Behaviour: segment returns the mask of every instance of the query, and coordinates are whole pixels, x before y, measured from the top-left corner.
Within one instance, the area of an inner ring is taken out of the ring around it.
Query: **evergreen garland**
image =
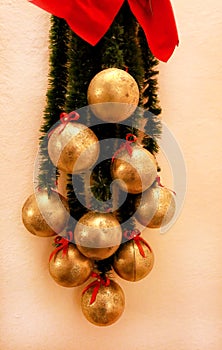
[[[158,144],[156,139],[160,136],[161,132],[161,122],[158,116],[161,112],[161,109],[159,105],[158,94],[158,87],[157,76],[159,72],[156,68],[158,64],[158,60],[153,56],[150,50],[144,33],[142,28],[140,26],[138,33],[138,40],[141,50],[145,74],[144,75],[144,87],[142,92],[143,106],[145,110],[144,116],[146,117],[145,131],[145,135],[143,139],[143,144],[146,149],[152,153],[158,152]]]
[[[55,187],[56,177],[56,170],[49,157],[48,152],[48,139],[47,134],[51,127],[53,127],[58,120],[60,113],[64,110],[67,88],[67,64],[68,56],[69,28],[64,20],[51,15],[50,44],[50,62],[49,81],[49,85],[46,97],[46,106],[43,118],[44,118],[44,122],[40,130],[41,134],[40,141],[40,152],[41,158],[39,176],[39,187],[48,189]]]
[[[136,81],[139,87],[140,93],[143,87],[144,71],[141,49],[139,45],[138,46],[138,41],[137,37],[139,25],[131,11],[127,2],[124,2],[122,9],[122,23],[124,30],[124,39],[122,43],[122,48],[124,56],[125,65],[128,71],[128,73],[132,75]]]
[[[87,91],[89,83],[96,73],[100,72],[100,67],[95,50],[95,48],[83,40],[70,30],[70,40],[68,54],[69,63],[68,72],[68,85],[67,90],[66,103],[65,107],[67,112],[79,109],[88,105],[87,96]],[[84,113],[81,117],[80,122],[87,125],[87,120],[84,119]]]

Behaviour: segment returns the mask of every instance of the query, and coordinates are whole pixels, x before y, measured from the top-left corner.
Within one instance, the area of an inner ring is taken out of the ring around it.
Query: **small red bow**
[[[92,45],[96,45],[110,27],[115,17],[119,11],[125,0],[51,0],[27,0],[54,15],[65,19],[73,31],[83,39]],[[154,56],[165,62],[169,59],[179,41],[173,10],[170,0],[128,0],[130,8],[143,29],[145,33],[148,44]]]
[[[137,137],[134,135],[130,133],[126,135],[126,142],[122,143],[119,148],[114,154],[112,158],[112,163],[114,160],[121,151],[126,149],[129,155],[132,156],[132,152],[133,150],[131,144],[137,141]]]
[[[91,298],[90,303],[90,305],[93,304],[96,299],[98,292],[101,286],[102,285],[106,287],[110,285],[110,280],[106,275],[105,278],[102,278],[101,275],[98,274],[94,272],[92,272],[91,277],[93,277],[97,278],[97,279],[85,287],[82,293],[83,294],[87,291],[92,287],[94,287]]]
[[[63,131],[69,122],[76,121],[80,118],[80,116],[77,112],[73,111],[68,114],[64,112],[60,114],[60,120],[61,124],[60,124],[55,128],[51,130],[48,134],[48,138],[50,138],[50,137],[57,128],[59,128],[59,134]]]
[[[49,261],[51,261],[54,256],[54,259],[56,255],[59,251],[63,250],[62,256],[63,258],[66,254],[67,255],[69,243],[72,242],[73,238],[73,234],[70,230],[68,233],[67,231],[67,237],[57,236],[54,241],[54,246],[55,244],[56,248],[51,254],[49,258]]]
[[[128,240],[132,240],[133,239],[137,246],[142,257],[143,255],[144,259],[146,257],[145,254],[144,250],[141,244],[142,241],[145,245],[146,245],[150,252],[152,252],[152,251],[148,243],[141,237],[140,238],[141,232],[138,230],[128,230],[124,232],[124,237],[128,239]]]
[[[165,186],[161,184],[160,178],[158,175],[156,178],[156,181],[158,185],[159,186],[163,188],[166,188]],[[170,192],[171,191],[175,196],[176,194],[176,192],[172,190],[167,188]]]

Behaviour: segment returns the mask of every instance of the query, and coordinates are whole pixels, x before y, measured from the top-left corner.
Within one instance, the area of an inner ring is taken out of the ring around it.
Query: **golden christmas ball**
[[[55,192],[50,192],[49,195],[47,190],[40,190],[35,193],[29,196],[23,206],[22,211],[22,218],[24,225],[28,231],[37,236],[44,237],[54,236],[54,235],[59,233],[64,230],[68,222],[70,216],[69,209],[67,201],[64,197],[59,194]]]
[[[159,228],[166,225],[170,222],[174,215],[176,208],[176,204],[173,192],[166,188],[157,185],[150,188],[142,194],[142,198],[137,200],[136,206],[137,208],[135,215],[137,219],[141,224],[150,228]]]
[[[89,278],[93,268],[93,262],[81,254],[74,244],[69,243],[67,248],[67,252],[64,254],[63,250],[58,251],[51,259],[49,263],[49,270],[50,274],[55,281],[57,283],[62,286],[67,287],[74,287],[78,286],[82,284]]]
[[[60,170],[66,173],[80,173],[90,168],[94,165],[98,158],[100,149],[98,140],[96,136],[93,131],[84,125],[76,122],[68,122],[61,132],[60,126],[58,127],[52,132],[48,142],[48,153],[51,160],[54,165]]]
[[[137,84],[134,78],[130,74],[123,70],[115,68],[108,68],[98,73],[91,81],[88,88],[87,98],[91,108],[94,114],[100,119],[104,121],[111,122],[119,122],[129,117],[133,113],[137,106],[139,101],[139,89]]]
[[[83,293],[81,300],[82,311],[87,320],[95,325],[100,326],[108,326],[112,324],[118,320],[122,314],[124,310],[125,304],[125,297],[122,288],[114,281],[110,280],[110,284],[108,286],[100,285],[95,301],[91,305],[91,299],[95,286],[90,287],[87,291]]]
[[[122,230],[120,225],[117,219],[110,213],[89,212],[82,217],[81,217],[77,224],[75,228],[74,235],[76,244],[80,252],[87,257],[96,260],[102,260],[107,258],[113,254],[118,248],[121,242],[122,238]]]
[[[142,279],[147,276],[153,267],[154,261],[154,256],[152,251],[150,247],[149,247],[142,241],[139,242],[140,246],[138,246],[134,239],[132,239],[121,245],[117,251],[114,256],[114,260],[113,267],[116,273],[122,278],[128,281],[138,281]],[[144,257],[141,253],[140,248],[144,254]]]
[[[133,143],[132,148],[132,154],[129,154],[127,149],[122,150],[117,156],[114,160],[111,167],[111,172],[113,179],[118,180],[119,185],[122,190],[133,194],[137,194],[143,192],[152,185],[157,175],[157,171],[155,159],[153,155],[148,151],[139,145]]]

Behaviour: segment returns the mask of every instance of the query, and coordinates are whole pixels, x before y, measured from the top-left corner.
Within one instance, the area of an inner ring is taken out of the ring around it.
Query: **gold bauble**
[[[111,122],[119,122],[129,117],[133,113],[137,106],[139,101],[139,89],[137,84],[133,77],[130,74],[123,70],[115,68],[108,68],[98,73],[91,81],[89,85],[87,94],[88,102],[91,106],[90,107],[95,115],[100,119],[104,121]]]
[[[152,154],[142,147],[135,144],[129,147],[132,147],[132,155],[125,149],[118,154],[118,158],[114,158],[111,168],[112,177],[116,180],[120,180],[119,185],[122,190],[134,194],[140,193],[150,187],[154,181],[157,175],[157,172],[155,159]]]
[[[96,136],[93,131],[84,125],[76,122],[68,122],[61,132],[60,126],[58,127],[52,132],[48,142],[48,151],[50,158],[52,162],[57,168],[66,173],[80,173],[90,168],[94,165],[98,158],[100,146],[98,140]]]
[[[22,218],[24,225],[28,231],[37,236],[44,237],[54,236],[56,234],[60,233],[66,226],[70,217],[68,204],[66,199],[58,193],[52,192],[51,191],[49,195],[47,190],[40,190],[35,193],[29,196],[23,206],[22,211]]]
[[[95,325],[100,326],[108,326],[112,324],[117,321],[122,314],[124,310],[125,304],[125,299],[123,291],[121,287],[114,281],[110,280],[110,285],[108,286],[101,285],[96,296],[96,300],[91,304],[90,303],[94,287],[89,288],[82,296],[81,301],[81,305],[83,313],[87,320]]]
[[[53,256],[49,263],[49,270],[50,274],[55,281],[57,283],[62,286],[67,287],[74,287],[78,286],[82,284],[89,278],[93,268],[93,262],[89,259],[82,255],[76,247],[75,245],[70,243],[68,246],[66,255],[63,252],[63,250],[58,251],[55,256]]]
[[[153,186],[146,191],[142,194],[142,198],[137,200],[137,205],[136,203],[137,209],[135,215],[137,219],[141,224],[150,228],[159,228],[166,225],[170,222],[174,215],[176,208],[176,204],[175,200],[174,195],[170,190],[164,187],[162,187],[158,186]]]
[[[142,256],[136,243],[132,238],[131,240],[121,245],[117,251],[114,256],[114,260],[113,267],[116,273],[122,278],[128,281],[138,281],[142,279],[147,276],[153,267],[154,261],[154,256],[152,250],[147,247],[143,242],[140,242],[145,255],[145,257]]]
[[[118,248],[121,242],[122,238],[122,232],[121,227],[118,221],[113,214],[109,213],[90,212],[81,217],[76,226],[74,233],[75,241],[80,252],[87,257],[91,258],[95,260],[102,260],[107,258],[113,254]]]

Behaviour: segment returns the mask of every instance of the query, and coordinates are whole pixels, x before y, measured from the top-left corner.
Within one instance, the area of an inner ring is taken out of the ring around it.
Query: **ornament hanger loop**
[[[80,116],[77,112],[73,111],[69,113],[62,112],[60,115],[60,119],[61,123],[65,123],[66,124],[71,121],[77,121],[80,117]]]
[[[56,246],[56,248],[51,254],[49,258],[49,261],[51,261],[54,256],[55,259],[56,254],[60,251],[62,250],[63,252],[62,256],[64,257],[67,254],[68,250],[69,242],[70,244],[73,240],[73,232],[71,231],[69,231],[66,233],[66,237],[58,236],[56,237],[54,241]]]
[[[91,277],[95,277],[97,279],[91,283],[87,286],[85,287],[82,293],[83,294],[87,291],[92,287],[93,287],[93,289],[92,296],[90,301],[90,305],[94,303],[95,301],[100,288],[102,285],[106,287],[108,287],[110,284],[110,280],[106,275],[104,279],[100,274],[93,272],[92,271]]]
[[[129,240],[133,239],[141,234],[141,232],[137,229],[133,230],[128,230],[124,231],[123,235],[125,239],[126,238],[128,240]]]
[[[141,232],[137,229],[133,230],[128,230],[124,232],[123,236],[129,240],[134,240],[134,241],[138,248],[141,255],[141,256],[145,258],[146,256],[143,248],[141,242],[148,248],[151,253],[152,251],[148,243],[141,237],[140,238]]]
[[[128,133],[126,136],[126,141],[132,143],[137,141],[137,137],[133,134],[132,133]]]
[[[48,134],[48,138],[50,138],[54,131],[59,128],[59,135],[63,131],[69,122],[76,121],[80,118],[80,116],[77,112],[73,111],[69,113],[62,112],[60,115],[60,120],[61,124],[60,124],[56,127],[51,130]]]
[[[121,151],[126,150],[127,150],[128,154],[131,156],[132,156],[132,152],[133,150],[131,144],[137,141],[137,137],[133,134],[132,133],[128,133],[126,136],[126,142],[122,143],[119,148],[114,154],[112,158],[112,163]]]

